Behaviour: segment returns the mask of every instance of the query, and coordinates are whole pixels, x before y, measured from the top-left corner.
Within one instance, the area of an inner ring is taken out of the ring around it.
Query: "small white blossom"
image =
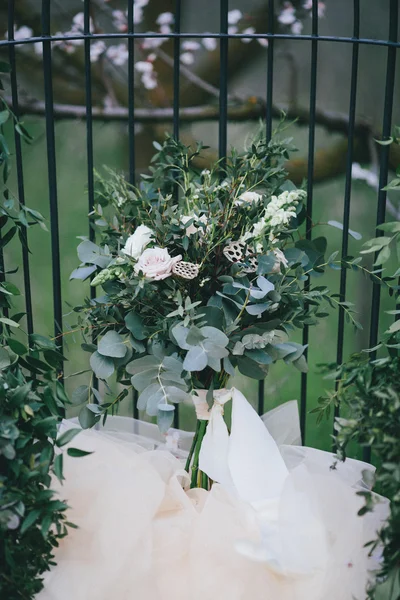
[[[14,39],[17,40],[27,39],[32,37],[33,35],[33,31],[30,27],[26,26],[22,26],[19,28],[14,27]]]
[[[182,42],[181,47],[182,50],[192,52],[200,49],[201,47],[200,43],[196,41],[189,40],[187,41]]]
[[[300,35],[302,32],[303,28],[303,24],[301,21],[297,20],[291,25],[291,32],[295,35]]]
[[[121,43],[122,44],[109,46],[106,53],[107,56],[115,66],[123,66],[126,62],[128,60],[129,54],[127,46],[125,44]]]
[[[142,7],[135,4],[133,8],[133,20],[134,24],[140,24],[143,20],[143,11]]]
[[[160,33],[167,35],[171,33],[172,31],[170,25],[166,24],[162,25],[159,28]]]
[[[268,39],[264,38],[257,38],[257,42],[263,47],[268,47],[269,44]]]
[[[237,33],[238,31],[238,27],[234,25],[230,25],[232,26],[228,26],[228,33],[229,35],[233,35]]]
[[[151,49],[155,49],[159,47],[169,39],[167,38],[160,37],[154,38],[155,37],[144,38],[142,45],[142,48],[146,50]]]
[[[166,12],[159,14],[159,15],[156,20],[157,25],[170,25],[174,23],[174,15],[170,12]]]
[[[146,89],[151,90],[155,89],[157,86],[157,80],[154,73],[143,73],[141,80],[142,83]]]
[[[228,12],[228,24],[230,25],[234,25],[238,23],[242,17],[243,16],[241,11],[237,9],[234,9]]]
[[[255,28],[253,27],[248,27],[241,32],[244,34],[248,34],[252,35],[255,34]],[[252,38],[242,38],[242,42],[245,43],[250,43],[252,40]]]
[[[210,51],[214,51],[217,47],[217,42],[216,38],[213,38],[207,37],[202,39],[203,46],[204,46],[206,50]]]
[[[114,27],[120,31],[120,32],[124,32],[127,31],[127,13],[121,10],[114,10],[112,11],[113,23]]]
[[[93,43],[92,43],[90,47],[90,58],[92,62],[96,62],[99,58],[105,51],[106,50],[106,46],[104,42],[102,41],[97,41]]]
[[[277,19],[280,24],[284,25],[290,25],[296,21],[295,9],[291,3],[286,3],[285,7],[280,14],[279,14]]]
[[[152,63],[148,61],[139,61],[135,63],[135,68],[138,72],[143,73],[150,73],[152,72],[154,68]]]
[[[185,65],[192,65],[194,62],[194,55],[190,52],[183,52],[180,56],[180,61]]]

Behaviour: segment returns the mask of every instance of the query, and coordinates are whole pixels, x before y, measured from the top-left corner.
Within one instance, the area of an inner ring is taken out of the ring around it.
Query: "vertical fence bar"
[[[219,134],[218,143],[220,163],[222,171],[225,166],[227,151],[227,105],[228,83],[228,20],[229,0],[220,0],[220,31],[221,35],[220,42],[220,52],[219,103]]]
[[[274,49],[274,39],[269,37],[268,42],[267,71],[266,109],[266,141],[269,142],[272,136],[272,113],[273,91],[273,71]],[[265,395],[265,381],[261,379],[258,383],[258,414],[262,415],[264,411]],[[274,0],[268,0],[268,21],[267,32],[273,34],[274,32]]]
[[[270,37],[268,41],[267,76],[266,118],[266,138],[268,143],[271,139],[272,135],[272,113],[273,91],[274,44],[274,38]],[[275,17],[274,12],[274,0],[268,0],[268,33],[273,34],[274,32],[274,21]]]
[[[387,56],[386,82],[385,88],[384,111],[382,129],[382,138],[385,139],[389,138],[391,134],[394,91],[396,62],[396,54],[397,48],[394,46],[389,46]],[[389,158],[389,153],[390,147],[387,145],[380,147],[380,169],[376,224],[377,226],[385,221],[386,209],[386,201],[387,193],[383,189],[387,184],[388,180]],[[377,344],[379,329],[380,289],[380,284],[373,283],[370,327],[369,346],[374,348]],[[389,35],[388,40],[392,42],[397,42],[398,19],[399,13],[398,0],[390,0],[389,27]],[[370,461],[371,457],[371,447],[364,448],[364,460]],[[370,356],[371,361],[376,358],[376,352],[372,352]],[[380,236],[384,233],[376,229],[376,236]]]
[[[44,82],[45,108],[46,136],[48,172],[48,182],[50,209],[51,241],[52,263],[53,291],[54,330],[58,348],[62,351],[63,344],[62,335],[62,305],[59,237],[57,191],[56,166],[56,155],[54,121],[54,117],[52,71],[52,57],[50,31],[50,12],[51,0],[42,0],[42,35],[48,39],[43,39],[43,60]]]
[[[32,299],[30,276],[29,254],[28,247],[27,232],[23,229],[22,234],[23,243],[22,248],[23,278],[24,282],[25,302],[27,325],[27,331],[29,335],[33,333],[33,322]],[[18,194],[18,200],[21,205],[25,205],[25,195],[23,166],[21,137],[14,127],[15,150]],[[9,60],[11,71],[10,75],[12,102],[12,109],[16,117],[19,118],[18,94],[16,67],[15,45],[10,44],[8,48],[9,54]],[[14,30],[15,0],[10,0],[8,7],[8,40],[14,40]]]
[[[135,98],[134,89],[134,39],[131,35],[128,39],[128,109],[129,113],[128,120],[128,133],[129,155],[129,182],[135,186],[135,115],[134,102]],[[128,7],[127,17],[128,25],[128,34],[134,34],[134,4],[133,0],[128,0]]]
[[[309,120],[308,162],[307,185],[307,200],[306,239],[311,241],[312,233],[313,184],[314,164],[315,138],[315,125],[316,103],[317,79],[318,41],[318,0],[313,0],[312,9],[312,34],[313,38],[311,42],[311,79],[310,83]],[[307,400],[307,374],[302,372],[301,378],[300,417],[300,423],[303,445],[305,441]],[[302,341],[303,345],[308,345],[309,339],[309,327],[306,325],[303,330],[303,334]],[[305,293],[310,290],[310,281],[309,276],[304,286]],[[305,354],[306,358],[308,354],[307,348]]]
[[[89,37],[85,37],[84,42],[85,78],[85,93],[86,115],[86,140],[87,162],[88,207],[89,214],[92,213],[94,206],[94,171],[93,148],[93,130],[92,107],[92,85],[91,58],[90,54],[91,50],[91,41]],[[91,0],[84,0],[84,32],[85,36],[89,36],[91,32]],[[95,238],[95,233],[91,223],[91,217],[89,217],[89,240],[94,242]],[[94,299],[96,295],[96,289],[90,285],[90,298]],[[93,388],[98,389],[98,378],[93,374]],[[96,344],[96,335],[94,333],[91,340]]]
[[[129,181],[131,185],[135,185],[136,180],[135,139],[135,110],[134,103],[135,99],[134,86],[135,63],[134,46],[134,38],[130,35],[128,38],[128,143],[129,165]],[[128,33],[133,35],[134,31],[134,4],[133,0],[128,0],[128,7],[127,15],[128,27]],[[133,413],[133,418],[138,419],[139,415],[137,406],[138,392],[134,389],[132,393]]]
[[[351,77],[350,92],[349,117],[348,138],[348,145],[346,163],[346,173],[343,216],[343,228],[341,254],[344,258],[348,253],[348,243],[350,212],[351,191],[352,181],[352,168],[354,148],[354,134],[356,109],[358,67],[359,51],[360,11],[360,0],[354,0],[353,7],[353,35]],[[343,357],[345,313],[344,309],[340,306],[338,316],[338,323],[337,346],[336,360],[338,365],[342,363]],[[347,271],[342,265],[340,276],[340,281],[339,298],[340,302],[344,302],[346,295]],[[339,405],[334,410],[334,419],[339,415]],[[335,383],[335,389],[338,390],[338,380]]]
[[[174,34],[177,34],[174,40],[173,55],[174,53],[173,78],[173,135],[176,140],[179,140],[180,118],[179,112],[180,110],[180,52],[181,16],[181,0],[175,0]],[[174,413],[174,427],[179,429],[179,404],[177,404]],[[176,195],[178,196],[179,191],[177,186],[176,191]]]

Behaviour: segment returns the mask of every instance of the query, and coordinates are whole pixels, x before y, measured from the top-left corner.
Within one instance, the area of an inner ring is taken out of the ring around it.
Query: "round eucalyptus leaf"
[[[98,345],[97,351],[103,356],[119,358],[123,358],[127,351],[127,345],[123,343],[123,338],[115,331],[112,330],[107,332],[99,342]]]
[[[96,376],[100,379],[106,379],[111,376],[114,372],[114,364],[112,359],[106,356],[102,356],[97,350],[90,356],[90,365],[92,369]]]

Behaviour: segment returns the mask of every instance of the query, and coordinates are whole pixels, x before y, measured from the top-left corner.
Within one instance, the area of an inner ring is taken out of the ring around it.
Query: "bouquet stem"
[[[198,422],[197,429],[189,455],[187,463],[187,470],[189,470],[191,456],[193,456],[193,459],[191,471],[191,488],[200,487],[205,487],[205,489],[208,489],[208,477],[203,473],[199,469],[199,457],[201,446],[204,436],[206,432],[208,421],[204,420],[199,420]]]

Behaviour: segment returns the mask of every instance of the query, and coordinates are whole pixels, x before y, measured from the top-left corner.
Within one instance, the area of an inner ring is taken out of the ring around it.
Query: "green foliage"
[[[370,361],[365,353],[354,356],[337,370],[335,376],[341,381],[337,399],[348,418],[337,418],[337,432],[338,454],[341,459],[345,459],[350,442],[356,441],[363,446],[371,446],[378,463],[375,482],[378,491],[391,500],[391,511],[389,520],[381,530],[373,546],[379,543],[383,545],[383,565],[376,589],[370,592],[373,599],[398,600],[400,580],[400,403],[400,336],[398,332],[381,344],[386,350],[386,356]],[[374,495],[368,491],[364,491],[360,493],[365,499],[365,504],[360,514],[374,509]],[[392,590],[398,589],[396,594],[388,593]]]
[[[25,313],[15,313],[12,300],[21,293],[14,284],[5,280],[7,273],[0,272],[0,484],[0,597],[9,600],[31,600],[42,588],[42,575],[54,562],[54,550],[59,540],[67,534],[66,504],[56,497],[50,486],[52,475],[63,480],[63,456],[61,448],[75,437],[77,430],[71,430],[58,437],[58,425],[63,417],[68,400],[62,387],[57,378],[63,358],[54,342],[38,334],[33,334],[25,342],[21,322]],[[21,205],[11,196],[7,186],[9,171],[9,153],[1,127],[10,114],[18,133],[28,140],[28,135],[8,108],[0,112],[0,165],[3,169],[3,200],[0,211],[1,245],[3,249],[17,233],[22,243],[26,245],[26,229],[37,222],[45,229],[43,217],[38,212]],[[21,331],[19,338],[14,337],[17,331]],[[69,447],[68,454],[75,450]],[[0,69],[3,73],[3,62]]]
[[[143,176],[138,188],[130,186],[123,177],[108,171],[106,180],[98,176],[95,208],[92,216],[98,245],[85,239],[78,246],[79,267],[72,273],[73,278],[84,279],[93,273],[92,285],[101,286],[104,294],[75,308],[84,338],[83,348],[91,352],[90,364],[95,375],[106,383],[107,399],[100,398],[90,384],[73,392],[73,402],[82,402],[80,422],[85,427],[91,426],[115,407],[116,401],[106,381],[112,376],[128,390],[131,385],[140,392],[139,408],[163,419],[163,429],[172,416],[174,403],[182,401],[192,389],[223,385],[236,370],[255,379],[263,379],[274,362],[282,360],[303,372],[307,370],[304,346],[290,342],[290,335],[297,328],[315,324],[327,314],[325,307],[341,305],[326,287],[311,284],[305,294],[304,284],[311,277],[318,278],[327,267],[337,268],[336,254],[326,261],[326,238],[303,239],[301,232],[305,219],[304,201],[306,194],[287,180],[284,164],[291,149],[290,140],[280,141],[276,136],[269,144],[260,138],[241,154],[234,150],[224,163],[217,163],[212,171],[199,171],[193,164],[203,150],[200,143],[194,150],[169,137],[163,145],[155,144],[157,152],[152,161],[149,174]],[[155,251],[166,254],[170,266],[158,276],[145,272],[140,262],[142,254]],[[87,343],[86,335],[95,336],[96,345]],[[165,366],[175,360],[176,370]],[[351,315],[351,306],[346,306],[346,314]],[[253,348],[247,337],[253,336]],[[132,372],[140,366],[140,373]]]

